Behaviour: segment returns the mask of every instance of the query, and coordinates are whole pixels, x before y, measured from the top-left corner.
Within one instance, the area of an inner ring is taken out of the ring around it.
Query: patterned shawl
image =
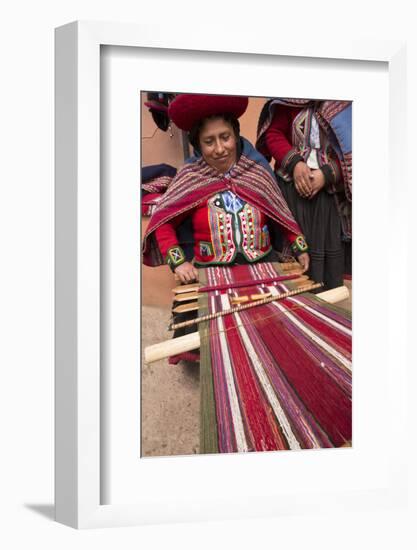
[[[163,264],[164,260],[158,246],[155,234],[156,229],[179,215],[190,210],[206,201],[215,194],[229,189],[246,201],[260,210],[271,219],[291,232],[299,235],[301,231],[290,210],[278,186],[273,173],[267,161],[254,148],[246,139],[242,138],[243,148],[239,160],[226,177],[207,164],[201,156],[192,157],[177,174],[168,187],[153,214],[143,240],[143,262],[147,265],[154,266]]]
[[[268,101],[265,105],[261,113],[258,124],[256,148],[270,161],[271,156],[266,145],[265,136],[274,116],[276,105],[283,105],[289,107],[303,107],[307,109],[316,106],[314,112],[320,126],[328,137],[340,163],[345,194],[335,194],[335,198],[342,224],[344,234],[347,239],[351,239],[351,212],[352,188],[352,103],[348,101],[338,101],[328,100],[319,102],[315,100],[278,98]],[[295,141],[297,140],[293,135],[293,147],[303,149],[303,144]]]

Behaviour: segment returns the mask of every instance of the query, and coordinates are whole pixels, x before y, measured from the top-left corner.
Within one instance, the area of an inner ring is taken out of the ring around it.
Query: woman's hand
[[[185,284],[198,280],[198,270],[189,262],[184,262],[184,263],[175,268],[174,272],[177,274],[181,282],[181,283]]]
[[[310,181],[312,188],[311,193],[309,197],[309,199],[311,199],[324,187],[325,183],[325,178],[323,173],[321,169],[316,169],[318,170],[312,170],[310,176]]]
[[[310,260],[309,255],[306,251],[305,253],[300,254],[297,259],[302,268],[302,273],[305,273],[309,268]]]
[[[293,177],[297,192],[301,197],[308,198],[310,195],[312,190],[311,175],[311,170],[304,161],[299,161],[295,166],[293,173]]]

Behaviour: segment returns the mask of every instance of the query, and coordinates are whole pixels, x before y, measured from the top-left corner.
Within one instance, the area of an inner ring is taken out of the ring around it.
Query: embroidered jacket
[[[307,246],[299,228],[279,188],[268,163],[253,147],[250,143],[242,138],[243,148],[241,156],[236,164],[227,175],[220,174],[200,157],[195,157],[181,169],[171,183],[151,218],[143,243],[143,260],[146,265],[159,265],[167,261],[173,268],[185,261],[185,256],[178,242],[175,229],[184,218],[191,217],[195,243],[195,260],[201,264],[227,264],[232,262],[239,251],[248,262],[257,261],[271,250],[270,229],[276,225],[291,245],[295,254],[307,251]],[[234,211],[229,209],[225,203],[228,191],[238,197],[240,206]]]
[[[168,263],[175,267],[185,261],[185,256],[177,240],[176,228],[186,216],[191,216],[194,236],[194,260],[197,265],[230,264],[235,260],[238,253],[242,255],[248,263],[256,262],[271,251],[272,247],[271,243],[270,228],[267,216],[257,208],[242,200],[234,194],[217,193],[205,203],[163,225],[156,230],[156,236],[160,250]],[[283,229],[284,235],[293,246],[293,251],[297,254],[307,250],[306,243],[302,237]]]

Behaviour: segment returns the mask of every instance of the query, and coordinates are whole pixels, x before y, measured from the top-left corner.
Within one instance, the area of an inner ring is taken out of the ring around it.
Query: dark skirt
[[[306,238],[309,248],[310,262],[309,277],[316,282],[323,282],[324,286],[319,292],[343,285],[345,254],[344,244],[342,240],[342,228],[336,204],[333,196],[322,190],[311,200],[300,197],[293,183],[288,183],[278,176],[278,183],[296,220]]]

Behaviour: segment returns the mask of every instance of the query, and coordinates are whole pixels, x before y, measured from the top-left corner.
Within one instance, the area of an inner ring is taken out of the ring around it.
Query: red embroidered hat
[[[200,94],[180,94],[169,104],[168,114],[170,118],[176,125],[179,128],[186,131],[190,131],[196,122],[201,119],[210,116],[218,114],[233,114],[237,118],[243,115],[248,105],[248,98],[239,96],[212,95]]]

